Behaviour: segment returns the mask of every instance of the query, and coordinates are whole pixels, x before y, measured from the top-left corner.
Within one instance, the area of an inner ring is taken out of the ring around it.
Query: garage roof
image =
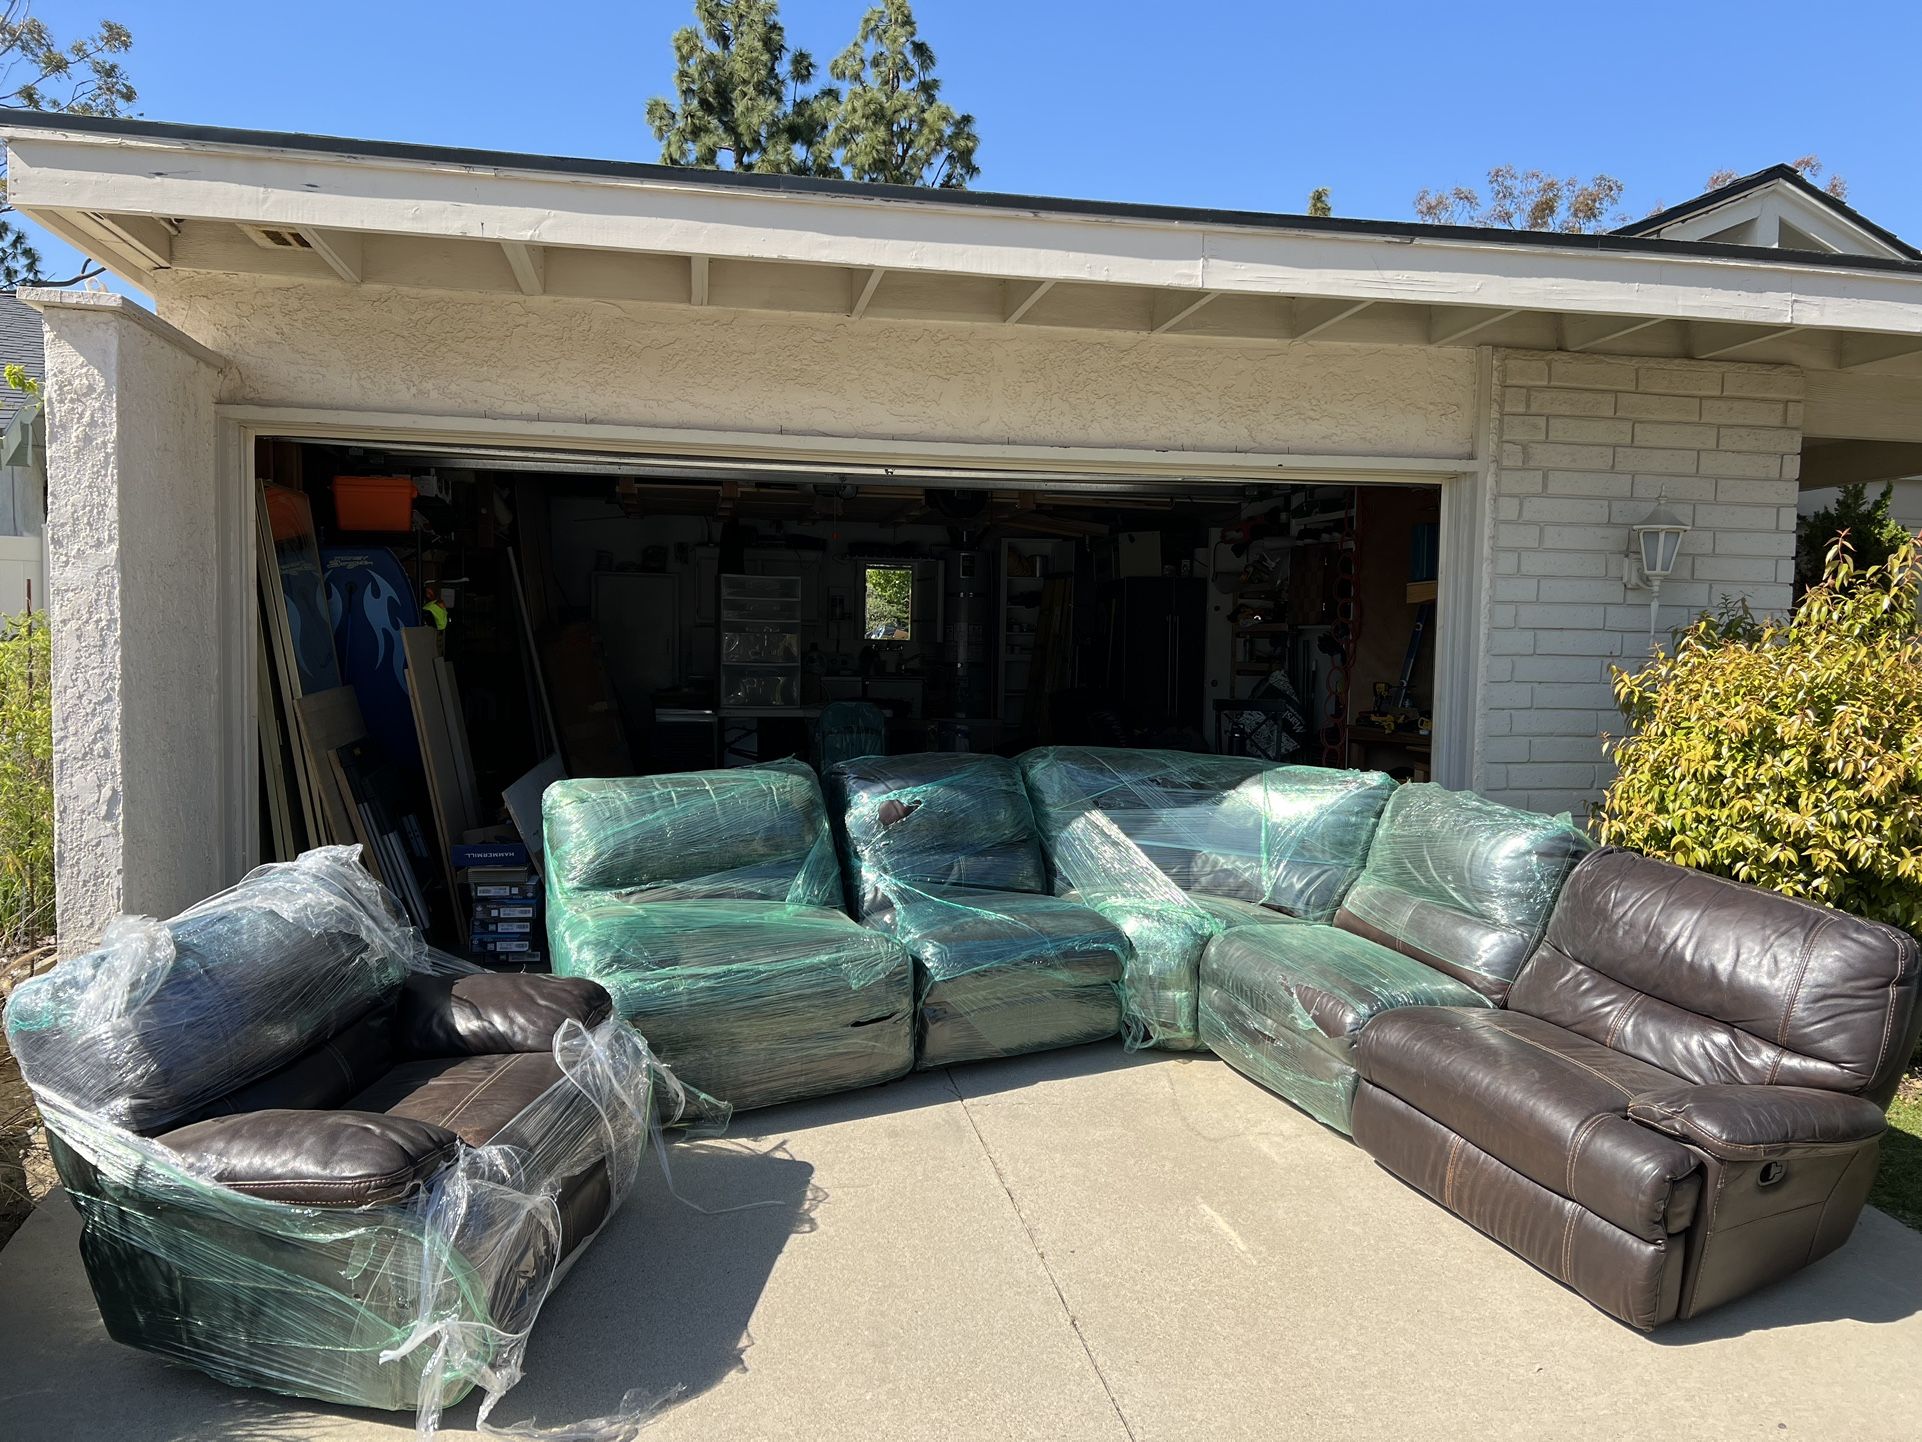
[[[1529,346],[1599,353],[1791,362],[1812,368],[1922,374],[1922,262],[1903,255],[1820,254],[1623,234],[1575,235],[948,191],[130,120],[11,112],[0,125],[10,156],[9,200],[18,208],[163,301],[173,271],[280,275],[345,286],[385,284],[518,295],[555,295],[930,322],[1065,327],[1189,340]]]

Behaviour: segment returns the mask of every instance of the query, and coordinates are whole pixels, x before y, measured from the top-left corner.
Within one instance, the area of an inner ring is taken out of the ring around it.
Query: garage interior
[[[1315,765],[1373,767],[1416,781],[1429,778],[1440,504],[1438,487],[1013,475],[894,468],[806,470],[747,462],[266,438],[258,441],[260,856],[285,860],[311,844],[354,843],[432,941],[491,965],[541,966],[539,793],[558,777],[643,775],[798,757],[817,766],[875,751],[1017,752],[1045,744],[1161,747]]]

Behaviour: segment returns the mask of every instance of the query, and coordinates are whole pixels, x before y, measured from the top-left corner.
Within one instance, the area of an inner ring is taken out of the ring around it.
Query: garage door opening
[[[1431,749],[1440,499],[1439,487],[786,470],[766,463],[681,462],[291,440],[258,441],[261,601],[258,685],[261,856],[282,858],[319,842],[353,842],[436,943],[500,965],[539,963],[539,791],[556,777],[643,775],[798,758],[818,767],[868,752],[966,751],[1013,755],[1037,745],[1131,746],[1239,754],[1292,764],[1377,767],[1405,779],[1428,779]]]

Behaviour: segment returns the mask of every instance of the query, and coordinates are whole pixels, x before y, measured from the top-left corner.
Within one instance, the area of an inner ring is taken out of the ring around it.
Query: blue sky
[[[1691,197],[1716,168],[1747,171],[1813,151],[1849,180],[1851,203],[1890,229],[1922,243],[1922,88],[1914,83],[1914,57],[1922,51],[1922,7],[1906,0],[1830,4],[1619,3],[1600,9],[1539,4],[1198,4],[1159,0],[917,0],[922,34],[936,49],[949,100],[979,117],[981,189],[1299,212],[1313,186],[1330,185],[1338,214],[1405,219],[1420,188],[1474,181],[1500,161],[1584,176],[1604,170],[1626,181],[1629,214]],[[131,27],[139,113],[155,119],[602,157],[658,159],[642,110],[671,78],[670,32],[691,16],[691,0],[615,3],[266,5],[215,0],[39,0],[34,11],[64,37],[104,13]],[[851,39],[864,0],[785,0],[787,34],[823,62]]]

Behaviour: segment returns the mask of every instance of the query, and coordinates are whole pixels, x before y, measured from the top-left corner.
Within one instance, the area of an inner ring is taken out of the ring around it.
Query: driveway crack
[[[962,1111],[1036,1258],[1055,1293],[1063,1315],[1102,1389],[1117,1421],[1131,1442],[1138,1442],[1135,1431],[1126,1415],[1067,1298],[1064,1289],[1004,1173],[950,1067],[943,1069],[943,1073]]]

